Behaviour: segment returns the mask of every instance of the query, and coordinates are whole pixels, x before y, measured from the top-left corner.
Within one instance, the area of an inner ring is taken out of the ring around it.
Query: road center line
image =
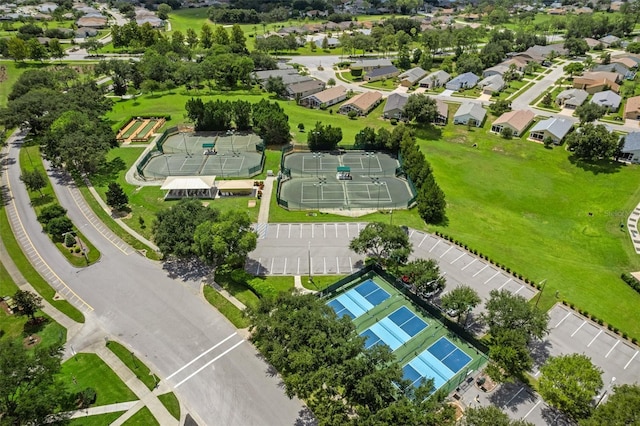
[[[176,383],[175,388],[177,388],[197,374],[222,357],[233,350],[244,342],[244,340],[242,340],[213,359],[200,368],[190,375],[177,384]]]
[[[586,323],[586,321],[582,321],[584,322],[571,334],[571,337],[575,337],[574,336]]]
[[[638,353],[637,349],[635,353],[633,356],[625,366],[624,369],[625,371],[630,364],[635,358],[638,354]]]
[[[594,335],[594,337],[591,341],[587,346],[588,347],[592,346],[591,345],[597,338],[602,332],[602,330],[601,328],[595,337]]]
[[[166,378],[166,380],[170,380],[173,377],[205,355],[219,346],[234,336],[238,334],[237,333],[236,331],[229,336],[212,347],[198,356]]]
[[[612,347],[607,353],[605,356],[606,359],[610,354],[620,342],[620,340],[616,340],[616,342]]]

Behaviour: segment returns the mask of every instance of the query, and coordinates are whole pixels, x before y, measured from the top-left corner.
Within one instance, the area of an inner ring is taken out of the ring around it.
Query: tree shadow
[[[9,204],[12,199],[11,195],[7,187],[6,186],[2,186],[1,188],[0,186],[0,205],[5,206],[9,205]]]
[[[70,186],[76,184],[71,175],[66,172],[62,168],[51,167],[47,170],[50,177],[55,179],[57,184],[64,186]]]
[[[45,205],[50,203],[54,200],[51,194],[45,194],[41,196],[39,195],[34,198],[31,199],[31,206],[33,207],[37,207]]]
[[[569,161],[575,166],[587,172],[591,172],[595,175],[604,174],[610,174],[619,172],[621,168],[625,167],[624,163],[612,160],[608,160],[586,161],[579,158],[574,154],[569,156]]]
[[[91,179],[92,183],[97,186],[103,186],[111,182],[115,181],[118,177],[120,173],[126,169],[126,165],[121,157],[116,157],[110,161],[106,162],[96,173],[92,174]]]
[[[182,259],[174,257],[171,257],[163,261],[162,268],[166,271],[171,279],[180,279],[183,281],[193,281],[205,279],[213,278],[208,276],[214,269],[206,264],[196,257],[193,257],[189,259]]]
[[[26,322],[23,327],[23,335],[27,336],[41,332],[44,328],[50,321],[47,317],[36,317],[35,320],[29,319]]]
[[[421,125],[411,125],[414,130],[416,137],[421,139],[428,140],[441,140],[442,136],[442,130],[440,127],[432,125],[423,126]]]
[[[543,365],[550,356],[550,352],[551,342],[547,339],[543,340],[535,340],[529,343],[528,347],[529,347],[531,355],[534,361],[535,365]]]
[[[309,408],[305,407],[304,409],[300,410],[299,415],[294,424],[296,426],[314,426],[318,424],[312,412]]]
[[[575,422],[571,421],[566,415],[557,409],[549,406],[545,406],[545,407],[541,409],[541,413],[542,417],[548,425],[561,426],[575,426]]]
[[[266,268],[263,264],[259,262],[254,259],[248,258],[246,262],[245,263],[245,271],[246,271],[257,276],[263,276],[268,272],[268,268]]]
[[[489,396],[489,399],[492,404],[504,410],[508,409],[514,412],[517,410],[517,406],[526,402],[533,403],[537,400],[536,396],[527,386],[520,392],[520,388],[524,386],[522,383],[517,382],[515,383],[507,383],[503,384]]]

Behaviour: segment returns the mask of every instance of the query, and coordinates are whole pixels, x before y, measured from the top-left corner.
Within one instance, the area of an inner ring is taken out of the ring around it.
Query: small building
[[[399,93],[392,93],[387,99],[383,111],[383,117],[389,119],[394,118],[400,120],[404,118],[404,109],[409,97],[408,95]]]
[[[211,199],[215,198],[217,191],[215,187],[216,176],[168,176],[163,183],[160,189],[167,192],[164,198],[165,200],[170,199],[194,198],[207,199]]]
[[[640,163],[640,132],[632,132],[625,135],[624,142],[619,159],[635,163]]]
[[[364,72],[368,72],[376,68],[388,67],[393,65],[390,59],[362,59],[351,64],[352,67],[361,68]]]
[[[518,137],[522,135],[531,124],[535,116],[534,112],[527,110],[515,110],[503,114],[492,123],[491,132],[500,134],[504,128],[511,128],[513,136]]]
[[[628,70],[638,68],[638,59],[633,57],[628,56],[625,56],[621,57],[612,57],[611,60],[611,64],[612,64],[618,63],[624,66]]]
[[[365,74],[364,79],[365,81],[372,82],[384,79],[393,78],[399,75],[400,72],[399,69],[392,65],[385,67],[377,68],[373,69]]]
[[[365,116],[378,105],[382,100],[382,96],[380,92],[374,91],[370,91],[356,95],[344,103],[339,109],[339,113],[347,114],[353,110],[359,115]]]
[[[568,55],[568,50],[564,48],[562,44],[552,44],[550,45],[541,46],[539,45],[535,45],[529,48],[524,52],[520,53],[514,56],[519,56],[523,58],[528,62],[532,61],[537,62],[541,64],[544,62],[554,54],[557,56]]]
[[[338,47],[340,44],[339,39],[338,39],[334,37],[326,37],[322,38],[315,39],[315,43],[318,48],[323,48],[324,41],[326,38],[327,43],[327,47],[331,49]]]
[[[599,40],[605,47],[609,47],[613,45],[618,44],[622,41],[619,37],[612,35],[608,35],[606,36],[599,39]]]
[[[503,64],[505,63],[501,63],[499,64],[494,66],[486,69],[483,71],[483,77],[486,78],[491,76],[496,75],[502,76],[509,71],[509,65]]]
[[[615,81],[619,83],[624,79],[631,80],[635,78],[637,66],[633,67],[628,67],[626,63],[634,61],[630,58],[622,58],[625,63],[613,61],[609,64],[601,64],[596,66],[592,68],[592,72],[604,72],[613,73],[617,74]]]
[[[529,139],[540,142],[543,142],[548,136],[552,140],[554,144],[559,145],[570,131],[573,125],[569,120],[555,117],[539,121],[530,131]]]
[[[307,106],[314,108],[318,108],[323,105],[327,107],[331,106],[343,101],[347,98],[347,93],[346,89],[342,86],[334,86],[334,87],[327,89],[317,93],[313,94],[301,99],[301,104]]]
[[[457,76],[451,80],[445,85],[446,89],[451,90],[457,91],[461,90],[468,89],[475,87],[479,79],[479,77],[472,72],[468,72]]]
[[[437,115],[434,121],[434,124],[441,125],[446,125],[448,121],[449,110],[448,106],[444,101],[440,99],[436,99],[436,103]]]
[[[624,113],[624,119],[640,120],[640,96],[636,96],[627,99],[625,106]]]
[[[299,75],[298,71],[293,68],[284,68],[286,69],[265,70],[261,71],[257,71],[254,73],[254,77],[257,81],[262,82],[267,80],[271,77],[282,77],[290,75]]]
[[[589,94],[584,90],[574,88],[565,90],[559,93],[556,99],[556,103],[560,106],[565,108],[574,109],[583,104],[587,99]]]
[[[80,18],[76,21],[77,27],[85,27],[97,29],[102,29],[107,27],[107,17],[90,17],[84,16]]]
[[[598,40],[591,38],[584,38],[585,41],[590,49],[593,49],[602,43]]]
[[[574,77],[573,82],[573,87],[577,89],[582,89],[586,91],[590,94],[593,94],[605,90],[611,90],[617,93],[621,89],[618,83],[624,76],[614,72],[597,71],[599,72],[586,72],[581,76]]]
[[[404,72],[399,75],[400,83],[402,86],[409,87],[413,86],[419,81],[427,74],[425,70],[420,67],[414,67]]]
[[[454,124],[462,124],[466,125],[471,123],[477,127],[481,127],[484,120],[486,116],[486,111],[479,103],[466,102],[461,105],[457,111],[454,116]]]
[[[523,73],[527,65],[527,61],[524,58],[516,56],[508,59],[504,61],[500,64],[498,65],[505,65],[509,67],[510,69],[513,65],[514,66],[516,71]]]
[[[492,94],[499,91],[503,90],[506,84],[502,76],[498,74],[495,74],[485,78],[478,83],[478,85],[482,90],[483,94]]]
[[[611,90],[600,92],[594,94],[591,100],[592,103],[608,108],[608,110],[614,112],[618,110],[622,99],[620,95]]]
[[[80,38],[87,38],[96,36],[98,34],[98,30],[94,28],[82,27],[78,28],[75,32],[75,37]]]
[[[310,80],[291,84],[286,87],[287,91],[287,95],[292,99],[299,100],[303,98],[319,92],[323,91],[325,87],[325,83],[321,81],[317,80]]]
[[[428,89],[432,89],[444,86],[448,82],[451,77],[450,74],[442,70],[437,71],[432,73],[420,80],[419,83],[420,87],[426,88]]]

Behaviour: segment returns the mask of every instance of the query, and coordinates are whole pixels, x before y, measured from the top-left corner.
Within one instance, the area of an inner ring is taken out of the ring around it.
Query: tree
[[[70,409],[67,403],[70,398],[65,386],[58,378],[62,354],[62,347],[36,347],[32,353],[23,348],[21,344],[9,339],[1,339],[0,344],[0,352],[2,356],[0,360],[0,412],[2,412],[2,423],[7,425],[22,424],[42,424],[64,420],[66,416],[59,414],[52,414],[61,408]]]
[[[247,131],[250,127],[251,115],[252,111],[252,107],[251,103],[241,100],[233,102],[233,120],[235,124],[237,129],[241,131]]]
[[[583,419],[589,417],[592,409],[592,401],[603,385],[601,376],[602,372],[598,367],[594,366],[587,356],[575,353],[567,355],[549,358],[545,365],[540,368],[541,376],[539,380],[539,392],[547,403],[565,413],[575,420]]]
[[[224,27],[225,26],[216,26],[213,35],[213,43],[219,45],[228,46],[230,43],[229,35],[227,31]]]
[[[27,43],[23,40],[17,37],[12,37],[7,42],[7,49],[9,56],[17,62],[21,62],[25,60],[29,55],[29,49]]]
[[[586,102],[581,105],[577,107],[575,111],[576,115],[580,118],[580,124],[582,125],[589,122],[592,122],[604,116],[607,111],[607,107],[590,102]]]
[[[27,315],[31,321],[35,321],[35,315],[37,311],[43,307],[42,298],[36,294],[29,291],[17,290],[13,297],[18,309],[23,315]]]
[[[440,223],[445,219],[446,201],[444,193],[435,180],[432,174],[428,174],[419,189],[416,201],[417,201],[418,213],[423,220],[428,223]]]
[[[372,222],[367,224],[357,237],[351,240],[349,248],[356,253],[370,256],[382,265],[388,265],[392,266],[406,263],[408,257],[412,251],[412,246],[406,233],[400,226],[396,226],[379,222]]]
[[[567,146],[569,150],[573,151],[575,156],[580,159],[589,161],[593,161],[601,159],[608,159],[614,156],[617,151],[618,147],[619,136],[614,133],[609,132],[607,128],[601,124],[595,125],[592,123],[587,123],[579,129],[571,134],[567,138]]]
[[[491,113],[498,117],[507,112],[511,111],[511,103],[510,101],[501,99],[502,100],[498,100],[489,106],[489,111],[490,109]]]
[[[522,420],[511,420],[507,414],[497,407],[493,405],[488,406],[475,408],[476,407],[470,407],[465,410],[462,426],[533,426],[533,424]]]
[[[287,92],[287,88],[283,81],[282,76],[270,76],[267,80],[265,86],[265,90],[270,93],[274,93],[278,97],[282,97],[286,96]]]
[[[547,92],[543,97],[541,101],[541,104],[546,107],[550,107],[552,105],[553,101],[553,99],[550,92]]]
[[[581,63],[577,62],[573,62],[569,64],[564,66],[563,69],[564,72],[569,74],[571,77],[576,74],[581,74],[584,70],[584,65]]]
[[[540,339],[548,332],[547,325],[549,318],[546,312],[542,311],[536,307],[529,304],[527,300],[521,296],[513,294],[506,290],[492,290],[490,293],[490,298],[486,303],[486,312],[483,316],[489,329],[489,333],[493,335],[498,331],[511,329],[518,330],[526,336],[528,340],[534,338]]]
[[[210,26],[209,25],[205,23],[202,27],[200,37],[200,42],[201,46],[205,49],[208,49],[212,47],[213,43],[213,33]]]
[[[193,199],[183,199],[173,206],[167,209],[161,210],[156,213],[156,219],[152,229],[154,240],[165,258],[170,255],[174,255],[180,258],[188,258],[198,254],[194,247],[194,234],[198,225],[207,221],[215,221],[220,214],[218,210],[203,206],[200,201]]]
[[[459,75],[467,72],[471,72],[477,75],[481,74],[484,67],[482,61],[478,55],[469,53],[463,53],[458,59],[456,63],[456,71]]]
[[[532,368],[533,362],[530,349],[527,347],[528,339],[520,330],[514,329],[498,329],[491,336],[489,343],[489,353],[491,361],[486,370],[490,377],[497,382],[506,382],[511,381],[513,377],[517,377],[522,378],[524,373]]]
[[[127,207],[128,201],[128,197],[120,185],[116,182],[112,182],[108,184],[108,189],[106,193],[106,201],[108,205],[117,211],[124,211]]]
[[[464,315],[466,323],[466,318],[471,310],[480,304],[481,300],[476,291],[467,285],[462,285],[457,287],[441,297],[441,305],[444,310],[452,316],[456,318],[458,323],[460,323]]]
[[[69,218],[65,216],[62,216],[53,218],[47,223],[46,228],[47,232],[51,235],[52,240],[56,242],[62,242],[64,238],[64,234],[73,231],[73,224]]]
[[[440,270],[437,262],[432,259],[417,259],[408,263],[400,268],[400,272],[404,275],[408,277],[409,281],[416,289],[418,294],[425,295],[443,290],[446,284],[446,279],[440,274]]]
[[[64,58],[66,54],[63,48],[58,39],[54,38],[50,40],[49,41],[47,46],[49,52],[49,56],[54,59],[60,59]]]
[[[623,426],[640,424],[640,386],[636,384],[632,385],[623,385],[614,387],[613,391],[605,403],[597,405],[590,418],[580,420],[579,426],[599,426],[603,425],[616,426]]]
[[[162,3],[157,6],[157,16],[162,20],[167,20],[172,10],[171,6],[165,3]]]
[[[329,78],[327,81],[327,85],[328,87],[332,87],[336,85],[336,82],[334,78]]]
[[[194,235],[194,242],[195,252],[207,263],[212,265],[218,269],[229,270],[243,267],[245,263],[247,254],[256,248],[257,242],[257,235],[251,227],[251,221],[247,213],[239,211],[229,211],[224,213],[215,221],[206,221],[197,226]]]
[[[20,175],[20,180],[25,184],[26,188],[30,191],[38,191],[41,197],[43,196],[42,189],[47,186],[48,180],[39,170],[35,169],[33,170],[25,170],[21,176]]]
[[[408,99],[404,109],[404,114],[408,121],[415,121],[420,124],[429,124],[433,122],[438,115],[437,106],[435,100],[423,94],[411,94]]]
[[[310,150],[315,151],[329,151],[334,150],[342,139],[342,129],[338,127],[334,127],[330,125],[323,125],[319,120],[315,125],[314,129],[309,132],[307,138],[307,143]]]
[[[564,48],[568,50],[569,56],[577,56],[584,55],[589,49],[589,48],[586,42],[583,38],[570,37],[565,40]]]
[[[253,114],[252,118],[253,124],[253,129],[264,141],[266,145],[277,144],[284,144],[290,142],[291,138],[290,128],[287,116],[281,106],[277,102],[272,103],[264,99],[253,105]]]
[[[231,37],[230,41],[232,48],[233,53],[247,53],[246,43],[246,39],[244,33],[242,29],[239,24],[234,24],[231,31]]]

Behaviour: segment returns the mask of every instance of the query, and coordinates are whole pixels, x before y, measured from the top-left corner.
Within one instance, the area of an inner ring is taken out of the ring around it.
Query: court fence
[[[168,137],[174,135],[178,133],[178,128],[179,127],[175,126],[164,131],[162,135],[156,140],[156,148],[160,153],[164,153],[163,146],[164,143]]]
[[[148,151],[143,157],[137,164],[136,169],[138,176],[144,180],[146,180],[146,177],[144,173],[144,167],[149,163],[150,159],[162,154],[161,152],[155,151]]]

